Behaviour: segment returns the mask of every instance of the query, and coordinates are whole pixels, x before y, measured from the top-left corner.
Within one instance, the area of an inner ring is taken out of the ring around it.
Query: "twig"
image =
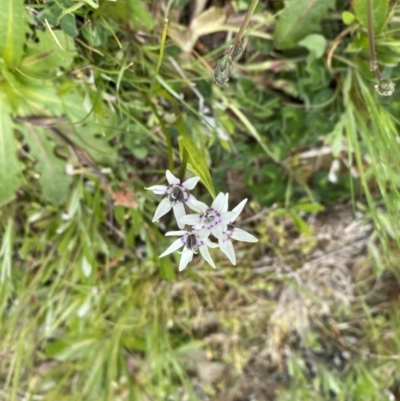
[[[245,18],[243,22],[237,35],[236,36],[233,44],[227,53],[228,56],[232,56],[232,55],[235,50],[239,45],[242,39],[244,33],[252,16],[259,1],[260,0],[253,0],[248,10]]]
[[[367,24],[368,36],[370,55],[370,68],[375,74],[376,78],[381,82],[382,78],[377,61],[375,45],[374,36],[374,28],[373,13],[372,0],[367,0]]]

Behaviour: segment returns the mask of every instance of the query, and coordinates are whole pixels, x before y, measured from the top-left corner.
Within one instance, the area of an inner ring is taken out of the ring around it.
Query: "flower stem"
[[[242,39],[244,33],[252,16],[259,1],[260,0],[252,0],[252,2],[248,10],[245,18],[243,22],[237,35],[236,36],[233,44],[227,53],[228,56],[232,56],[232,55],[234,51],[239,45]]]
[[[381,81],[382,77],[379,68],[377,60],[376,53],[374,35],[373,9],[372,0],[367,0],[367,26],[368,36],[370,55],[370,69],[374,72],[377,79]]]
[[[165,18],[164,23],[160,47],[160,52],[158,62],[155,71],[151,85],[151,93],[154,94],[155,87],[157,76],[159,72],[162,63],[164,52],[166,42],[168,27],[168,20],[169,19]]]

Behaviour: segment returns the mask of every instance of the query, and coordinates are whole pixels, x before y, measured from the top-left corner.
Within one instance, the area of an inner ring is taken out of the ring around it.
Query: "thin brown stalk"
[[[259,1],[260,0],[253,0],[248,10],[245,18],[243,22],[237,35],[236,36],[233,44],[227,53],[228,56],[232,56],[233,53],[235,49],[239,46],[242,39],[244,33],[252,16]]]
[[[379,68],[377,60],[376,53],[374,35],[374,30],[373,11],[372,0],[367,0],[367,19],[368,25],[367,23],[368,36],[370,55],[370,69],[374,72],[377,79],[381,81],[382,77]]]

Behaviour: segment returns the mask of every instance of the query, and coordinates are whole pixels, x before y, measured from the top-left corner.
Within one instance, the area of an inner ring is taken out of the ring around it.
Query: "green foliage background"
[[[268,252],[286,254],[283,229],[278,222],[288,218],[299,236],[305,237],[304,254],[312,245],[313,230],[306,217],[332,205],[351,200],[375,228],[370,253],[374,280],[398,276],[399,140],[400,96],[380,97],[373,88],[378,83],[369,68],[366,0],[312,0],[260,1],[244,40],[245,53],[236,63],[230,83],[219,87],[213,83],[213,67],[228,47],[224,33],[238,32],[239,26],[226,19],[226,10],[219,2],[201,6],[201,1],[125,0],[1,0],[0,11],[0,400],[176,400],[181,388],[189,399],[200,399],[183,361],[207,346],[192,333],[198,311],[217,311],[224,316],[223,332],[230,338],[237,334],[243,341],[237,346],[230,342],[223,362],[235,368],[238,375],[245,363],[252,333],[234,308],[225,311],[224,297],[231,288],[251,303],[259,301],[245,281],[252,275],[251,264]],[[203,186],[195,195],[206,201],[222,190],[250,198],[247,214],[258,215],[247,228],[261,239],[257,246],[239,248],[241,257],[234,269],[223,258],[217,259],[217,272],[198,260],[177,276],[177,255],[159,260],[158,255],[169,245],[163,234],[173,223],[167,217],[159,225],[151,222],[158,199],[143,188],[163,181],[167,167],[182,178],[186,170],[201,177]],[[356,304],[335,311],[334,321],[362,333],[357,354],[343,372],[321,363],[314,378],[307,377],[305,361],[295,351],[285,364],[291,384],[280,390],[276,399],[386,400],[399,395],[397,378],[400,340],[398,300],[379,311],[361,297]],[[396,81],[399,74],[399,1],[374,1],[375,35],[378,60],[384,78]],[[273,272],[256,280],[258,289],[294,284]],[[306,346],[321,349],[326,340],[309,329]],[[327,163],[307,162],[306,152],[317,153],[329,148]],[[237,15],[247,10],[250,1],[226,1]],[[108,221],[108,193],[114,194],[114,225]],[[278,304],[268,300],[261,309],[270,317]],[[205,388],[210,399],[220,399],[218,385]],[[333,160],[341,165],[334,184],[331,177]],[[274,243],[267,231],[274,226],[279,238]],[[265,314],[252,324],[262,328],[267,318]],[[168,16],[168,35],[163,39],[164,17]]]

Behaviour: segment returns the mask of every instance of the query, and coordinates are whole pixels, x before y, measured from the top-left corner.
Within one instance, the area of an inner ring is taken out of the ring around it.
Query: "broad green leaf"
[[[309,50],[310,53],[307,59],[308,62],[312,62],[314,60],[322,57],[325,51],[327,42],[326,41],[325,37],[319,34],[310,34],[300,41],[299,40],[298,44],[305,47]]]
[[[351,25],[354,22],[355,18],[354,14],[351,13],[347,11],[344,11],[342,14],[342,18],[343,22],[347,25]]]
[[[384,28],[386,24],[388,9],[388,4],[389,0],[372,0],[373,12],[372,12],[374,23],[374,31],[377,33],[381,32]],[[355,0],[353,6],[355,15],[358,21],[366,28],[368,24],[367,11],[367,0]]]
[[[39,76],[43,79],[43,73],[49,73],[54,75],[60,67],[66,70],[70,68],[73,58],[76,54],[74,42],[70,37],[60,30],[55,30],[51,33],[50,31],[37,31],[37,42],[27,42],[27,49],[20,68],[27,76]]]
[[[197,174],[212,196],[215,198],[215,192],[209,170],[203,155],[196,146],[188,135],[181,136],[179,138],[180,150],[181,148],[181,155],[184,147],[188,153],[188,161],[193,169],[195,174]]]
[[[14,194],[21,182],[21,178],[20,174],[21,170],[21,165],[17,157],[17,143],[14,137],[12,121],[10,114],[10,109],[5,96],[0,87],[0,206],[4,205],[14,198]]]
[[[320,30],[320,22],[327,16],[329,9],[334,9],[336,0],[285,0],[285,8],[280,15],[275,29],[274,38],[274,43],[277,48],[283,49],[287,49],[295,47],[299,41],[309,34],[321,31]]]
[[[29,145],[30,153],[34,156],[37,161],[35,168],[40,174],[39,182],[40,182],[43,192],[43,196],[50,202],[54,204],[62,204],[67,198],[70,192],[69,188],[71,183],[71,177],[66,174],[65,169],[65,161],[56,156],[54,152],[55,143],[48,139],[44,128],[30,125],[27,125],[23,132],[24,132],[25,142]]]
[[[146,8],[142,0],[128,0],[126,1],[120,1],[115,4],[107,3],[103,5],[103,15],[106,15],[115,20],[119,21],[128,22],[136,28],[144,28],[148,31],[151,31],[154,27],[154,20],[150,12]]]
[[[0,0],[0,58],[3,58],[9,66],[17,66],[22,58],[25,39],[26,26],[24,16],[23,0]]]
[[[21,116],[33,115],[45,115],[50,112],[51,112],[53,116],[59,116],[62,114],[63,110],[61,102],[51,81],[39,81],[25,78],[20,87],[20,93],[22,96],[19,100],[18,114]]]
[[[65,33],[71,37],[75,37],[78,36],[79,32],[76,25],[76,20],[75,15],[71,14],[67,14],[61,19],[60,24],[60,26]]]
[[[151,31],[154,27],[154,20],[152,16],[145,6],[143,0],[128,0],[128,4],[129,8],[131,22],[135,26],[140,27],[144,26],[147,31]]]
[[[69,120],[73,125],[74,132],[70,131],[68,133],[73,141],[88,152],[96,162],[105,165],[113,165],[117,159],[116,151],[109,145],[107,136],[105,131],[112,117],[111,111],[109,111],[109,118],[104,119],[96,115],[92,110],[92,103],[88,97],[84,98],[81,95],[74,91],[62,97],[62,101],[65,113]]]

